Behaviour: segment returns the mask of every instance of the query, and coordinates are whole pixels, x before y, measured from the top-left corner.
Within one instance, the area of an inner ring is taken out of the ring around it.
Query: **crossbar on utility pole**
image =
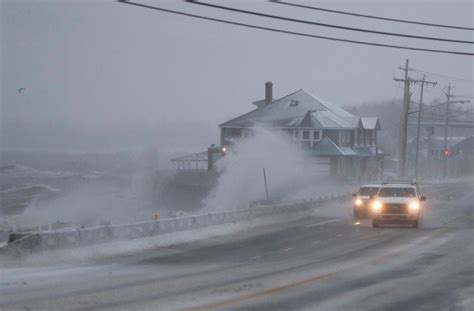
[[[421,81],[419,81],[421,84],[420,97],[418,109],[417,131],[416,141],[415,162],[415,178],[416,182],[418,179],[418,168],[419,150],[420,130],[420,126],[422,107],[423,97],[424,85],[427,84],[432,84],[433,86],[437,85],[437,82],[427,81],[425,79],[425,75],[423,75],[423,77]]]

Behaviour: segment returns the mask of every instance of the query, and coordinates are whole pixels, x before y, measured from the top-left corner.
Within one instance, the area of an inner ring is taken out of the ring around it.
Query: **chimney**
[[[265,84],[265,105],[271,104],[273,99],[272,96],[273,90],[273,86],[272,82],[268,81]]]

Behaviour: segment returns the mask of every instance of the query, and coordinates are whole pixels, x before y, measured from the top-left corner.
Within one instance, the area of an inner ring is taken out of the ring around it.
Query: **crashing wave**
[[[70,171],[59,171],[41,170],[33,168],[28,166],[16,164],[11,164],[9,165],[5,165],[0,167],[0,174],[5,175],[24,176],[42,178],[58,178],[71,177],[77,175]]]
[[[60,191],[61,190],[47,185],[40,184],[36,184],[34,185],[30,185],[21,187],[17,187],[9,188],[4,190],[0,190],[0,194],[5,194],[19,192],[29,192],[29,193],[33,192],[37,192],[46,191],[52,193],[59,193]]]

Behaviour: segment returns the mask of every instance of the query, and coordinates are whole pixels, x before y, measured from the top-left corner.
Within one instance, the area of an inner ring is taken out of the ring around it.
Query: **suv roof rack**
[[[416,181],[412,180],[385,180],[381,183],[384,184],[405,184],[416,185],[417,183]]]

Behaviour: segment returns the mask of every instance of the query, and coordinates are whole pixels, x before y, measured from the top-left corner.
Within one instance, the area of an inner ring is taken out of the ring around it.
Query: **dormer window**
[[[289,105],[290,107],[294,107],[298,105],[299,103],[299,101],[297,100],[291,100]]]

